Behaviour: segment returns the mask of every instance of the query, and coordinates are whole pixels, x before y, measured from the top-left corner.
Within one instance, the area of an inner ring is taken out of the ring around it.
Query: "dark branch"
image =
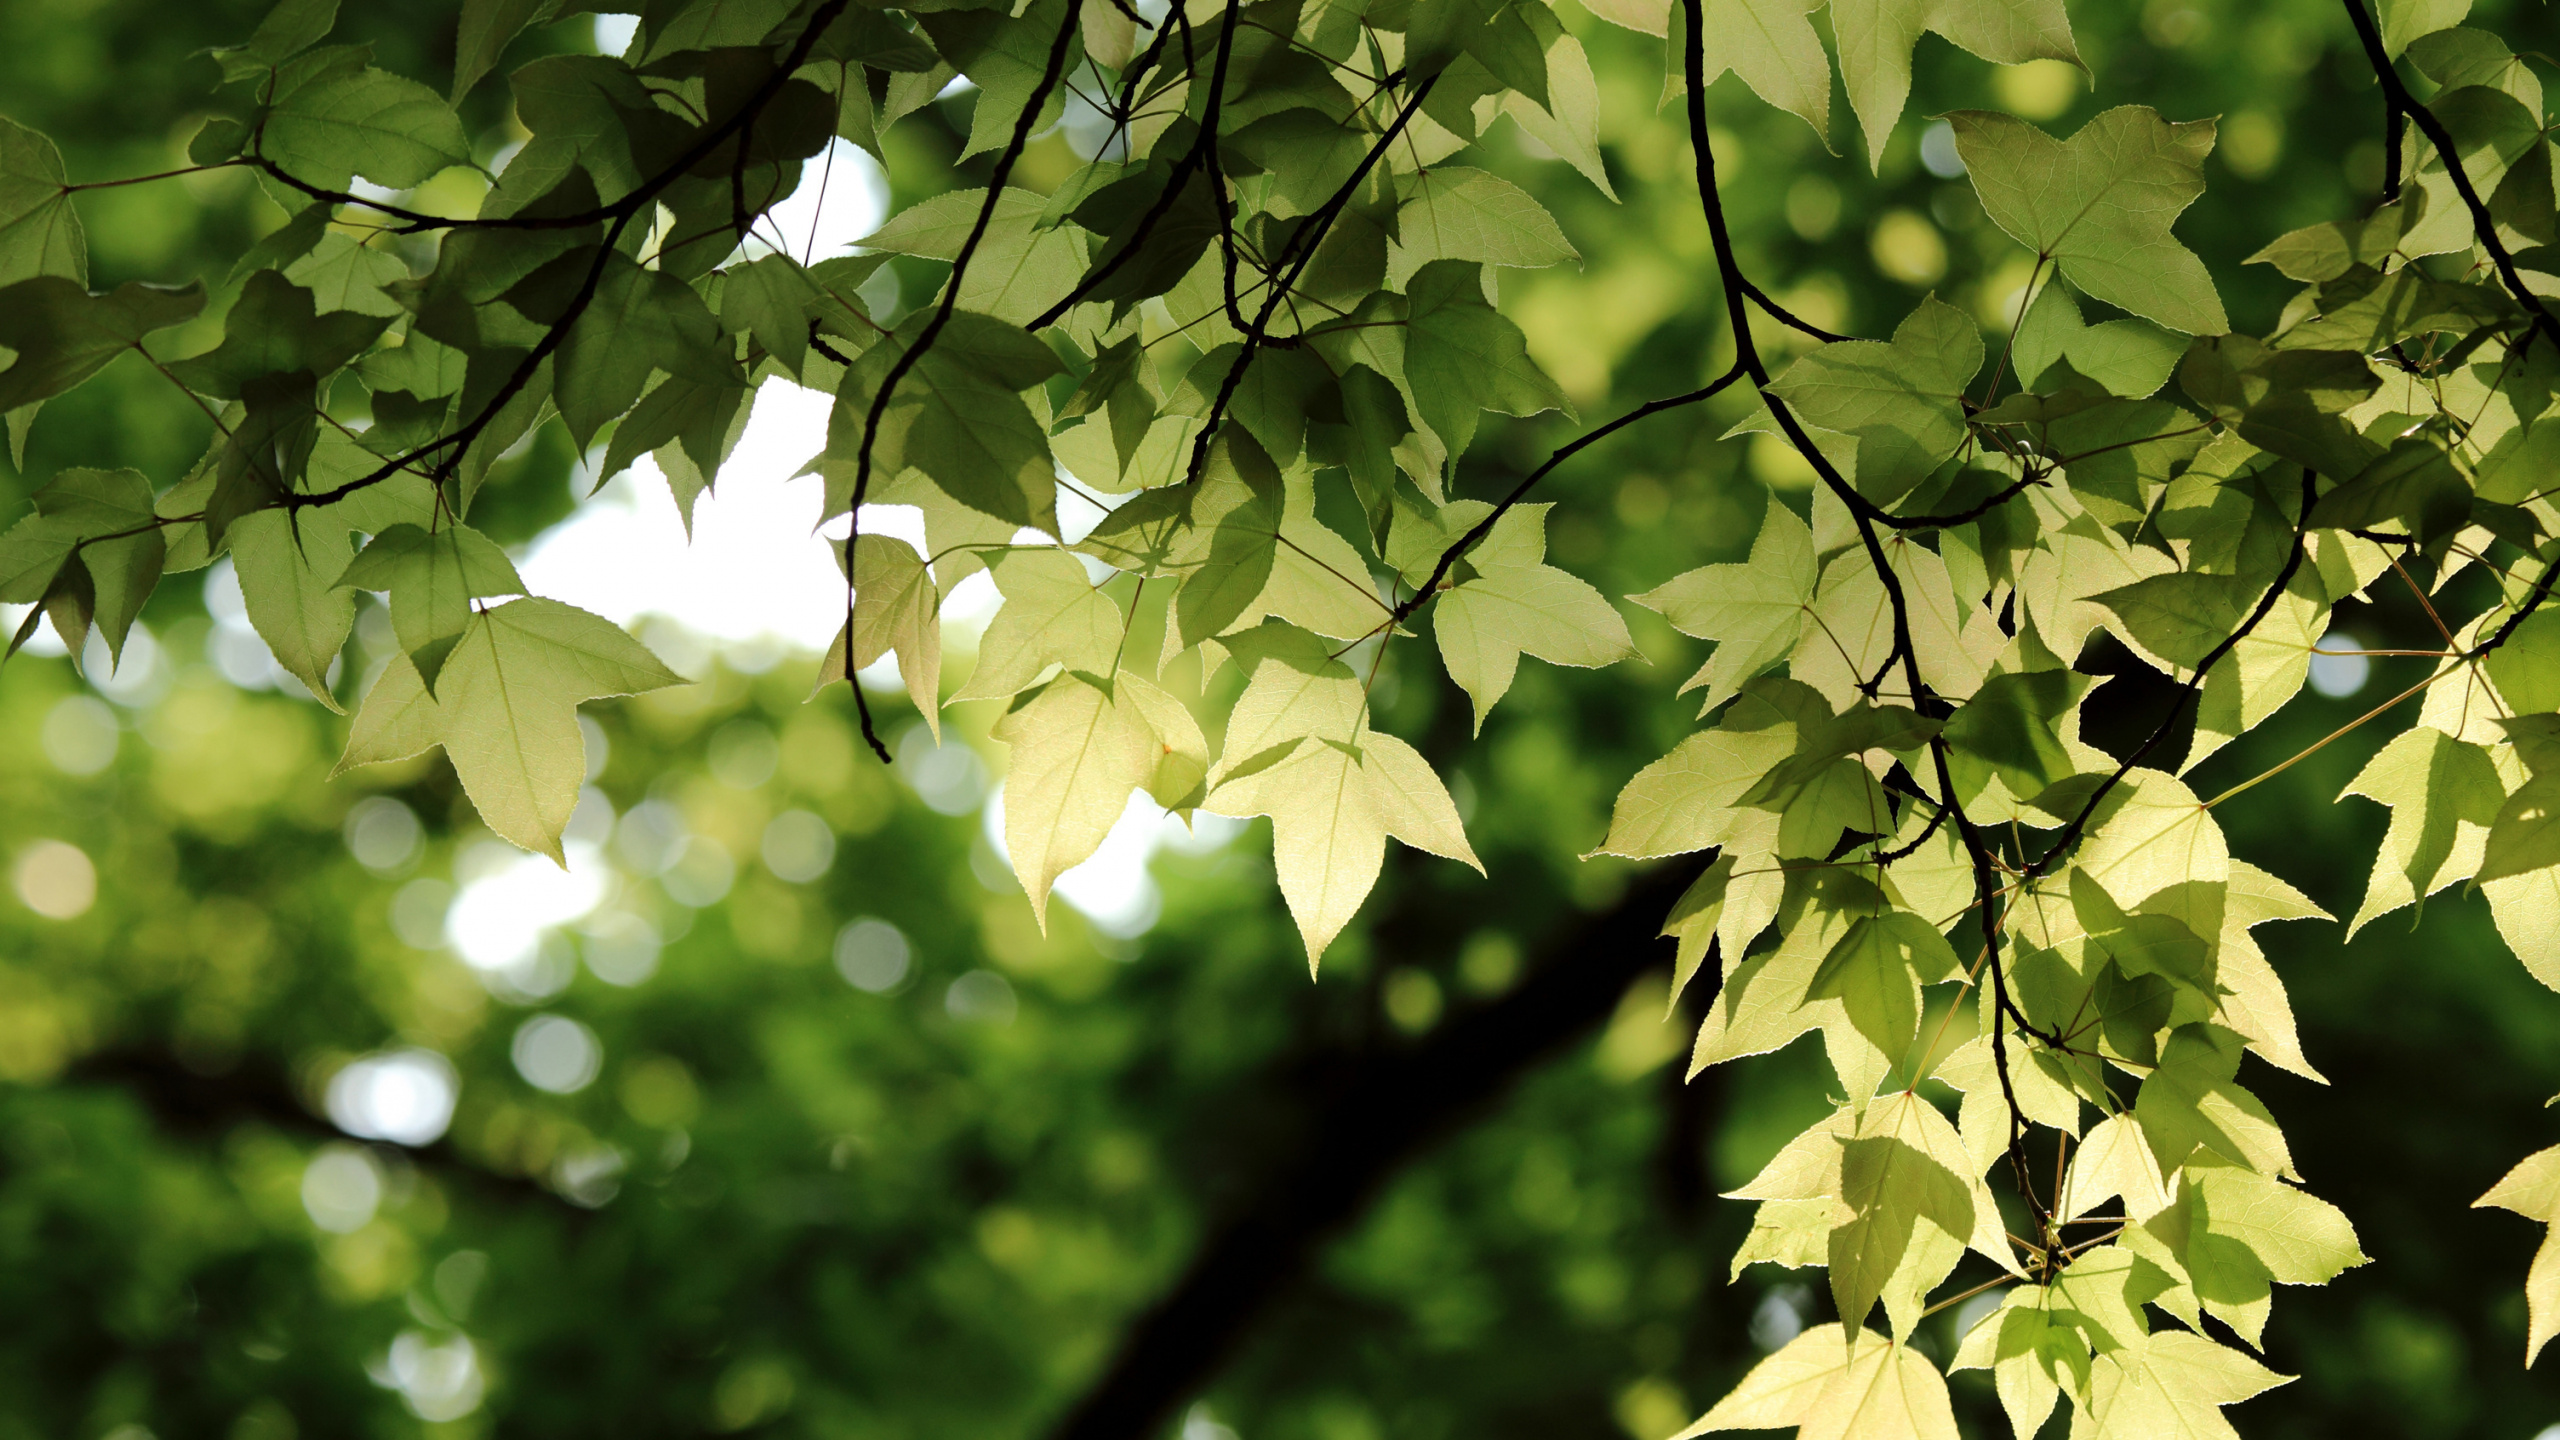
[[[2392,117],[2386,176],[2386,200],[2398,195],[2402,119],[2415,124],[2434,148],[2471,218],[2476,238],[2489,255],[2510,295],[2532,315],[2532,328],[2560,346],[2560,323],[2523,280],[2511,252],[2497,234],[2496,224],[2461,161],[2457,142],[2439,118],[2409,92],[2388,55],[2375,22],[2363,0],[2342,0],[2384,93],[2388,114]]]
[[[306,1107],[284,1075],[253,1060],[213,1076],[193,1071],[162,1050],[125,1048],[93,1053],[73,1064],[62,1083],[104,1085],[131,1096],[151,1115],[158,1128],[174,1136],[216,1140],[242,1124],[262,1125],[313,1141],[348,1139],[345,1134]],[[557,1194],[533,1180],[492,1170],[470,1159],[448,1136],[422,1146],[400,1147],[399,1152],[438,1174],[499,1201],[516,1202],[532,1199],[580,1216],[587,1212],[565,1204]]]
[[[854,575],[861,508],[866,500],[879,427],[898,385],[931,349],[951,317],[971,263],[990,226],[1012,168],[1027,145],[1048,98],[1063,77],[1080,21],[1082,0],[1067,0],[1066,11],[1041,75],[1018,116],[1008,144],[995,161],[976,221],[955,255],[952,270],[935,311],[913,341],[892,363],[866,413],[857,459],[844,552],[847,581]],[[890,753],[878,734],[863,689],[854,674],[854,596],[849,584],[846,594],[845,677],[855,697],[861,732],[867,744],[884,764],[892,762]]]
[[[1132,230],[1128,242],[1077,283],[1070,292],[1033,319],[1026,328],[1037,332],[1053,324],[1136,255],[1185,190],[1191,173],[1205,163],[1213,166],[1217,119],[1220,112],[1235,26],[1222,19],[1206,113],[1207,120],[1194,143],[1176,162],[1163,189]],[[1159,51],[1178,23],[1187,33],[1189,24],[1178,3],[1148,51],[1150,56]],[[1212,196],[1221,217],[1222,234],[1225,228],[1225,204],[1223,194]],[[1138,70],[1133,64],[1131,86]]]
[[[1537,482],[1575,454],[1643,418],[1710,399],[1743,377],[1739,365],[1706,386],[1681,395],[1654,400],[1567,443],[1523,479],[1487,515],[1444,551],[1427,580],[1407,599],[1394,608],[1389,625],[1400,624],[1435,593],[1458,558],[1480,543],[1507,511],[1517,505]]]
[[[1856,338],[1831,332],[1804,320],[1776,302],[1745,277],[1742,281],[1743,292],[1764,311],[1782,324],[1826,343],[1836,343]]]
[[[1387,1180],[1441,1139],[1495,1103],[1508,1083],[1610,1015],[1631,982],[1663,962],[1660,922],[1688,877],[1663,870],[1638,882],[1614,908],[1552,944],[1528,979],[1504,998],[1448,1022],[1423,1043],[1351,1058],[1331,1099],[1308,1115],[1302,1145],[1273,1159],[1264,1179],[1248,1190],[1254,1198],[1217,1228],[1172,1289],[1133,1323],[1107,1370],[1052,1433],[1056,1440],[1126,1440],[1155,1434],[1217,1370],[1255,1323],[1317,1256],[1325,1240],[1356,1219]]]
[[[1183,483],[1195,483],[1205,469],[1208,453],[1231,399],[1266,338],[1270,321],[1294,287],[1334,220],[1366,181],[1368,175],[1419,110],[1439,77],[1435,74],[1422,78],[1401,110],[1341,187],[1312,215],[1293,232],[1270,267],[1275,276],[1253,325],[1246,331],[1240,352],[1228,371],[1195,439]]]
[[[611,220],[584,281],[568,306],[475,417],[460,428],[384,463],[373,471],[321,493],[286,496],[283,503],[290,512],[322,506],[380,482],[431,457],[451,451],[439,468],[456,465],[470,445],[525,388],[542,362],[555,352],[593,300],[615,245],[634,217],[644,212],[661,193],[738,131],[753,123],[805,61],[825,30],[851,1],[824,0],[786,57],[730,119],[710,129],[680,158],[626,196],[583,217],[565,217],[582,225]]]
[[[2097,808],[2131,769],[2136,767],[2171,732],[2185,703],[2199,692],[2214,665],[2251,634],[2282,596],[2303,559],[2310,527],[2310,514],[2316,499],[2316,474],[2305,469],[2301,502],[2302,512],[2286,562],[2244,623],[2205,655],[2189,680],[2180,685],[2165,719],[2129,753],[2080,808],[2045,854],[2024,867],[2017,882],[2022,889],[2050,870],[2080,837]],[[2554,572],[2546,570],[2541,590],[2546,593]]]

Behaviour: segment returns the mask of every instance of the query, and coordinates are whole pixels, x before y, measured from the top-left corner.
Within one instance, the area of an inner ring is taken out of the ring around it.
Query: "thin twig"
[[[1008,144],[995,161],[975,223],[954,257],[952,273],[932,316],[892,364],[866,411],[858,453],[844,553],[848,581],[854,573],[861,509],[867,496],[880,424],[898,386],[931,349],[952,316],[969,267],[992,222],[1010,172],[1026,147],[1048,97],[1062,77],[1078,29],[1083,0],[1067,0],[1066,12],[1042,73],[1018,116]],[[860,726],[865,741],[884,764],[892,761],[889,751],[878,735],[863,690],[853,674],[854,594],[848,585],[846,604],[846,677],[855,697]]]

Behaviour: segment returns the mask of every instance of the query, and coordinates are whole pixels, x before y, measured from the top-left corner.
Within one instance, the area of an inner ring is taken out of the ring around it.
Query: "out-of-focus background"
[[[811,483],[784,480],[818,445],[825,401],[774,387],[687,546],[662,481],[644,467],[571,516],[593,477],[549,430],[492,479],[473,518],[523,556],[534,587],[631,623],[696,685],[590,711],[591,780],[562,871],[491,839],[439,759],[324,780],[343,727],[272,665],[222,566],[166,584],[117,672],[85,687],[55,646],[0,675],[0,1268],[0,1437],[93,1440],[752,1434],[866,1437],[1035,1434],[1069,1405],[1224,1214],[1249,1201],[1329,1083],[1360,1057],[1413,1047],[1495,997],[1637,876],[1584,860],[1619,784],[1693,723],[1674,690],[1699,648],[1630,607],[1644,659],[1595,674],[1531,665],[1478,741],[1425,648],[1391,653],[1376,693],[1384,720],[1444,766],[1492,879],[1403,850],[1314,983],[1272,885],[1265,827],[1132,813],[1039,934],[1000,856],[990,706],[958,706],[939,749],[890,685],[875,692],[899,759],[883,769],[858,750],[843,689],[803,703],[835,606]],[[1176,1428],[1184,1440],[1666,1436],[1767,1350],[1829,1314],[1820,1282],[1764,1266],[1726,1280],[1750,1207],[1716,1200],[1827,1103],[1811,1042],[1684,1087],[1658,974],[1473,1123],[1405,1168],[1272,1306]],[[2505,954],[2481,905],[2452,891],[2345,944],[2325,923],[2266,932],[2327,1088],[2255,1068],[2308,1176],[2352,1216],[2375,1263],[2276,1305],[2268,1359],[2301,1381],[2234,1412],[2247,1434],[2531,1437],[2560,1420],[2560,1390],[2520,1369],[2531,1226],[2465,1206],[2519,1156],[2560,1139],[2560,1005]],[[2083,0],[2072,13],[2095,85],[2053,64],[2001,72],[1925,37],[1912,112],[1873,176],[1839,101],[1834,146],[1723,80],[1710,103],[1746,262],[1769,290],[1819,324],[1876,335],[1930,290],[2001,326],[2027,259],[1983,219],[1934,112],[1997,105],[2065,131],[2122,102],[2222,120],[2207,196],[2182,224],[2245,330],[2273,322],[2285,282],[2240,260],[2284,229],[2353,212],[2381,175],[2379,103],[2339,7],[2326,0]],[[1505,124],[1475,154],[1545,199],[1584,254],[1581,266],[1506,280],[1505,304],[1589,421],[1697,383],[1727,360],[1680,127],[1658,113],[1663,48],[1563,4],[1600,74],[1610,199]],[[77,179],[181,165],[214,71],[195,51],[248,33],[261,0],[16,0],[0,9],[0,113],[56,136]],[[1808,477],[1758,442],[1716,444],[1722,412],[1652,421],[1578,459],[1550,482],[1554,558],[1618,595],[1745,550],[1767,493],[1799,494]],[[212,280],[285,213],[239,171],[85,194],[94,282]],[[2235,850],[2351,914],[2385,813],[2335,794],[2379,740],[2354,735],[2223,810]],[[66,464],[129,464],[168,484],[203,447],[203,419],[131,362],[45,410],[0,515]],[[823,253],[945,185],[971,100],[958,94],[898,127],[885,171],[846,147],[787,217]],[[2343,660],[2205,778],[2231,780],[2292,752],[2404,683],[2393,661]],[[453,28],[440,6],[356,6],[339,32],[440,87]],[[1573,432],[1558,417],[1488,424],[1461,488],[1491,491]],[[2363,641],[2434,643],[2415,607],[2393,601],[2341,621]],[[2552,43],[2551,11],[2527,0],[2474,7],[2521,51]],[[617,46],[617,21],[581,16],[523,48]],[[468,107],[491,163],[511,140],[502,84]],[[385,617],[366,612],[340,691],[391,649]],[[2005,1434],[1980,1375],[1956,1381],[1969,1431]],[[950,598],[955,652],[990,610],[982,578]],[[919,303],[939,267],[901,261],[879,303]],[[1045,189],[1074,162],[1059,133],[1016,173]],[[1959,1311],[1923,1336],[1943,1357]]]

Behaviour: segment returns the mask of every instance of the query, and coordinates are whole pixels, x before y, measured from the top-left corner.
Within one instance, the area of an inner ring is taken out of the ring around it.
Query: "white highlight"
[[[418,1047],[363,1057],[342,1067],[328,1082],[325,1107],[333,1123],[350,1135],[416,1147],[432,1143],[445,1133],[453,1116],[458,1090],[458,1075],[444,1055]]]
[[[372,1220],[383,1196],[383,1177],[373,1157],[357,1146],[334,1144],[322,1147],[307,1164],[301,1187],[301,1197],[307,1213],[318,1229],[343,1235],[362,1228]]]
[[[575,1093],[594,1081],[603,1061],[600,1042],[588,1027],[567,1017],[546,1014],[534,1016],[517,1029],[511,1047],[511,1058],[522,1077],[538,1088],[557,1094]]]
[[[472,1341],[457,1333],[438,1340],[422,1330],[409,1329],[396,1336],[385,1358],[370,1373],[377,1384],[397,1391],[414,1416],[431,1423],[461,1419],[479,1406],[486,1388]]]
[[[912,959],[911,945],[903,933],[890,922],[872,916],[852,920],[840,932],[834,946],[834,959],[840,974],[850,984],[869,993],[884,993],[897,987],[908,975]]]
[[[2314,649],[2309,664],[2308,684],[2316,693],[2329,698],[2347,698],[2361,690],[2371,674],[2371,659],[2365,655],[2351,652],[2365,648],[2365,641],[2350,632],[2338,630],[2327,634]]]
[[[537,542],[519,569],[532,592],[562,600],[627,625],[646,613],[667,616],[706,638],[734,642],[777,637],[806,649],[824,649],[844,622],[846,587],[827,540],[813,532],[823,497],[816,477],[785,484],[822,447],[830,397],[775,379],[759,389],[748,425],[713,491],[697,499],[690,544],[671,492],[654,460],[642,459]],[[590,477],[581,469],[571,481],[582,489]]]
[[[840,136],[832,141],[828,150],[804,160],[801,182],[791,195],[771,208],[755,229],[758,241],[783,240],[789,254],[811,264],[848,253],[856,241],[878,229],[887,217],[890,201],[889,177],[869,154]]]
[[[546,931],[580,920],[601,904],[607,889],[605,861],[596,846],[572,840],[563,845],[569,864],[565,870],[546,857],[526,854],[498,841],[482,841],[464,854],[456,873],[466,877],[444,918],[445,941],[472,967],[485,973],[516,969],[535,959]]]

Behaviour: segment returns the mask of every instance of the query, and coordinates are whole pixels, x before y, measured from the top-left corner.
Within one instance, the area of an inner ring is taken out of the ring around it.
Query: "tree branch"
[[[1395,607],[1389,625],[1400,624],[1434,594],[1458,558],[1481,542],[1503,515],[1519,503],[1538,481],[1580,451],[1643,418],[1710,399],[1745,376],[1739,364],[1710,384],[1685,394],[1654,400],[1567,443],[1517,484],[1491,512],[1445,549],[1427,580],[1407,599]]]
[[[2316,499],[2316,474],[2306,469],[2303,477],[2302,512],[2286,562],[2244,623],[2203,657],[2190,680],[2180,686],[2166,719],[2133,749],[2081,807],[2042,856],[2024,866],[2017,883],[2021,890],[2049,871],[2082,834],[2098,806],[2127,773],[2168,735],[2185,703],[2199,692],[2213,666],[2250,634],[2280,599],[2305,556],[2311,511]],[[2551,576],[2546,570],[2544,590]]]
[[[366,474],[320,493],[286,495],[281,503],[290,512],[325,505],[378,483],[450,448],[452,457],[439,463],[449,469],[531,380],[535,371],[564,341],[568,332],[593,301],[614,246],[631,221],[686,172],[759,115],[806,60],[824,31],[847,7],[851,0],[824,0],[784,60],[737,112],[704,134],[686,154],[626,196],[583,217],[566,217],[561,224],[583,225],[611,219],[589,271],[569,305],[475,417],[456,430],[390,460]],[[286,176],[261,156],[255,162],[285,182],[313,194],[320,193]],[[440,226],[464,223],[437,221]]]
[[[1661,962],[1660,921],[1688,878],[1664,869],[1640,880],[1614,908],[1551,944],[1529,978],[1504,998],[1448,1021],[1426,1041],[1338,1062],[1346,1072],[1330,1100],[1310,1110],[1300,1147],[1274,1159],[1249,1204],[1219,1225],[1172,1289],[1134,1322],[1109,1366],[1052,1433],[1056,1440],[1129,1440],[1154,1434],[1216,1371],[1333,1235],[1357,1218],[1388,1179],[1458,1127],[1491,1106],[1507,1084],[1611,1014],[1630,983]]]
[[[1136,255],[1185,190],[1192,172],[1205,162],[1214,165],[1213,151],[1235,27],[1222,16],[1205,122],[1194,143],[1175,164],[1164,187],[1130,233],[1130,240],[1026,326],[1034,332],[1051,326]],[[1187,31],[1187,21],[1178,2],[1149,50],[1150,56],[1161,48],[1178,23]],[[1225,196],[1215,195],[1212,202],[1218,209],[1224,230]]]
[[[1417,112],[1440,77],[1436,74],[1424,77],[1375,145],[1365,154],[1354,172],[1316,212],[1294,230],[1270,268],[1275,277],[1252,326],[1246,331],[1238,358],[1231,366],[1195,439],[1183,483],[1195,483],[1205,468],[1208,454],[1231,399],[1266,338],[1269,323],[1314,255],[1332,223]]]
[[[2378,29],[2363,0],[2342,0],[2385,96],[2387,112],[2392,117],[2385,199],[2396,197],[2400,182],[2401,118],[2414,123],[2434,147],[2456,191],[2470,214],[2476,238],[2488,253],[2505,286],[2520,305],[2532,313],[2532,328],[2560,345],[2560,323],[2522,279],[2512,254],[2497,234],[2497,225],[2462,164],[2454,138],[2438,117],[2410,94],[2388,55]]]
[[[863,738],[883,764],[891,763],[891,754],[878,734],[864,693],[855,673],[853,579],[861,511],[867,495],[879,427],[898,385],[931,349],[951,317],[971,263],[990,226],[1011,170],[1025,149],[1048,97],[1062,79],[1079,25],[1083,0],[1067,0],[1065,13],[1040,78],[1018,116],[1008,144],[995,161],[976,221],[954,257],[953,268],[934,314],[892,364],[866,412],[858,453],[844,548],[846,590],[845,677],[854,696]]]

